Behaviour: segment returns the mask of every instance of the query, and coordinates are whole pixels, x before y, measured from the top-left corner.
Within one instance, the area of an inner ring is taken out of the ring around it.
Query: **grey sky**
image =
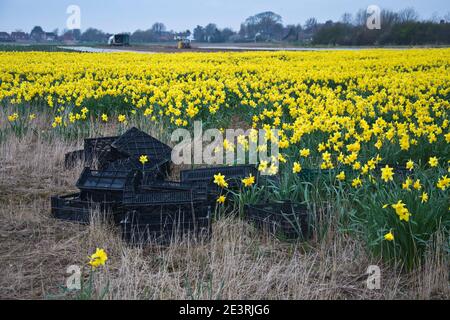
[[[164,23],[168,29],[179,31],[194,28],[197,24],[204,25],[210,22],[214,22],[220,27],[231,27],[237,31],[241,22],[251,15],[264,11],[273,11],[281,15],[284,23],[303,23],[308,18],[314,16],[321,22],[329,19],[338,20],[344,12],[354,13],[360,8],[365,8],[373,3],[383,8],[395,10],[413,6],[419,13],[421,18],[429,18],[435,13],[441,17],[450,12],[450,0],[307,0],[0,0],[0,31],[12,31],[19,29],[29,32],[34,25],[41,25],[47,32],[57,28],[61,31],[65,28],[67,19],[66,8],[73,3],[81,7],[81,28],[95,27],[110,32],[133,31],[137,29],[148,29],[156,21]]]

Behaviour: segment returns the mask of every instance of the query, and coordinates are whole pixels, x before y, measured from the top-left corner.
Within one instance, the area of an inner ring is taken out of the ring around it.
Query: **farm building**
[[[28,41],[30,37],[29,38],[29,34],[26,33],[21,31],[15,31],[17,32],[12,32],[11,35],[12,40],[17,42],[24,41]]]
[[[11,42],[12,40],[10,35],[6,32],[0,32],[0,42]]]

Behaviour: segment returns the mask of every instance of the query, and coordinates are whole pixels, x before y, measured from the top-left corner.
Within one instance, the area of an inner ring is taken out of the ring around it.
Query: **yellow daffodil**
[[[409,211],[406,207],[406,205],[401,201],[403,200],[399,200],[397,203],[392,205],[392,208],[394,208],[396,212],[396,213],[401,221],[403,220],[407,222],[409,221],[410,215]]]
[[[300,164],[301,163],[295,162],[294,162],[292,171],[294,172],[292,173],[297,173],[301,172],[302,168]]]
[[[420,190],[422,187],[420,181],[420,179],[418,179],[414,182],[413,187],[415,190]]]
[[[346,176],[344,171],[341,171],[336,177],[338,180],[343,181],[345,180]]]
[[[437,167],[438,165],[438,158],[436,157],[430,157],[428,162],[431,167]]]
[[[352,180],[352,187],[358,188],[356,187],[362,186],[362,182],[360,178],[359,177]]]
[[[410,190],[410,187],[413,183],[413,181],[409,176],[402,185],[402,189],[410,191],[408,190]]]
[[[440,178],[437,183],[437,187],[443,191],[445,191],[450,185],[450,178],[445,175]]]
[[[392,168],[387,165],[385,167],[381,169],[381,177],[385,182],[392,181],[394,175],[393,168]]]
[[[147,155],[146,155],[141,155],[139,159],[139,160],[144,166],[149,160]]]
[[[255,178],[251,173],[249,176],[243,179],[242,178],[242,183],[243,183],[245,187],[249,187],[253,185],[255,182]]]
[[[218,202],[216,203],[223,204],[224,204],[226,200],[226,197],[222,195],[218,197],[216,201]]]
[[[406,164],[406,168],[411,171],[412,169],[413,171],[414,166],[414,162],[411,160],[409,160]]]
[[[394,236],[391,230],[390,232],[384,235],[384,239],[387,241],[392,241],[394,240]]]
[[[266,171],[268,167],[268,162],[264,160],[262,160],[259,165],[258,168],[259,171],[262,172]]]
[[[13,122],[16,120],[17,120],[18,116],[18,115],[17,113],[13,113],[13,114],[8,116],[8,121]]]
[[[214,183],[220,187],[223,188],[227,188],[228,186],[228,184],[225,179],[225,176],[219,173],[215,175],[214,176]]]
[[[120,123],[124,123],[126,120],[126,116],[121,114],[121,115],[118,116],[118,120]]]
[[[309,156],[310,154],[310,150],[305,148],[300,150],[300,155],[301,157],[305,157],[305,158]]]
[[[105,264],[108,258],[107,254],[104,249],[101,249],[97,248],[95,253],[90,256],[90,260],[89,263],[94,269]]]
[[[421,203],[425,203],[428,202],[429,197],[428,194],[429,193],[423,192],[420,198],[421,199]]]

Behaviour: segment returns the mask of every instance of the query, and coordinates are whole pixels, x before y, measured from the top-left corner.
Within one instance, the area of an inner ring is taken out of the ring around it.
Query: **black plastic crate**
[[[206,192],[201,192],[194,190],[151,190],[141,191],[137,193],[133,192],[125,192],[123,199],[123,204],[125,208],[135,207],[139,207],[158,204],[187,204],[194,203],[200,201],[204,201],[208,200],[208,196]]]
[[[194,205],[154,205],[143,208],[139,210],[128,211],[121,222],[122,235],[123,239],[132,244],[144,244],[148,243],[167,244],[174,240],[183,240],[188,237],[198,239],[201,237],[208,237],[211,232],[211,206],[200,203]]]
[[[241,185],[241,180],[251,175],[255,177],[255,182],[258,177],[258,171],[255,166],[249,165],[242,165],[238,166],[229,166],[217,167],[203,168],[188,170],[184,170],[180,172],[180,177],[182,182],[189,183],[193,183],[199,185],[206,183],[213,191],[218,189],[213,182],[214,180],[214,175],[220,174],[224,175],[230,188],[237,187]]]
[[[84,199],[80,193],[61,196],[51,196],[51,212],[53,217],[57,219],[76,222],[84,224],[90,223],[91,217],[93,212],[97,211],[105,217],[112,217],[115,223],[120,223],[122,216],[121,211],[115,202],[94,202]]]
[[[153,180],[149,181],[147,180],[141,185],[141,190],[156,191],[154,190],[161,191],[170,191],[185,190],[189,191],[189,190],[206,194],[210,194],[211,192],[210,188],[207,183],[180,182],[176,181]]]
[[[218,193],[220,192],[220,188],[216,185],[203,182],[180,182],[176,181],[154,180],[147,180],[140,186],[140,190],[145,193],[150,191],[155,192],[172,192],[176,193],[179,191],[192,191],[194,194],[194,200],[198,199],[213,200],[215,201]]]
[[[127,131],[111,144],[111,146],[120,152],[124,153],[133,158],[138,159],[142,155],[148,155],[149,160],[154,159],[164,159],[169,160],[171,157],[172,148],[157,139],[138,129],[134,127]]]
[[[130,158],[126,159],[119,160],[109,163],[105,169],[111,171],[119,171],[138,170],[143,172],[143,178],[146,183],[155,180],[161,180],[170,175],[170,171],[171,167],[170,160],[166,159],[151,159],[145,164],[140,163],[138,159]]]
[[[167,191],[174,190],[193,190],[195,187],[195,185],[191,183],[186,183],[175,181],[152,180],[151,180],[149,181],[144,181],[143,186],[142,184],[141,189],[146,190],[169,190]],[[206,187],[205,185],[205,189],[206,191]]]
[[[139,186],[143,177],[140,172],[136,170],[123,171],[93,170],[89,168],[85,168],[82,173],[76,184],[77,187],[81,190],[84,197],[90,198],[94,201],[109,201],[113,200],[118,202],[122,201],[125,190],[136,190]]]
[[[84,161],[85,157],[85,153],[84,150],[75,150],[77,151],[70,152],[65,154],[65,156],[64,165],[65,169],[71,169],[75,167],[78,164]]]
[[[115,153],[113,149],[112,151],[111,144],[120,137],[117,136],[113,136],[109,137],[91,138],[84,139],[84,143],[85,161],[87,164],[91,164],[94,159],[107,159],[115,156],[119,156],[121,153]]]
[[[287,202],[283,203],[273,203],[254,205],[245,205],[245,212],[246,218],[256,225],[255,226],[276,236],[282,239],[291,240],[308,238],[310,234],[309,219],[308,211],[306,206],[302,205]]]

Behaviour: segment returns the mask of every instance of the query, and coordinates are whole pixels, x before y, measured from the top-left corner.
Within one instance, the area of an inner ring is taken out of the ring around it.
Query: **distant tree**
[[[225,29],[221,30],[222,41],[225,42],[231,41],[230,40],[230,38],[234,36],[236,34],[232,29],[228,28],[223,28]]]
[[[81,41],[90,42],[103,42],[107,41],[107,36],[103,31],[93,28],[89,28],[81,34],[80,39]]]
[[[340,22],[334,23],[330,20],[320,27],[318,31],[315,33],[313,41],[314,44],[339,45],[352,45],[352,31],[354,27],[349,24]]]
[[[439,14],[439,13],[435,11],[436,12],[433,12],[429,20],[430,22],[435,23],[440,23],[440,22],[442,19]]]
[[[45,33],[41,26],[35,26],[31,31],[30,36],[32,40],[37,41],[42,41],[44,39],[44,35]]]
[[[413,22],[418,20],[419,16],[415,9],[410,7],[402,10],[398,13],[398,18],[401,24],[402,23]]]
[[[197,25],[193,32],[194,39],[199,42],[205,42],[206,40],[206,36],[205,31],[203,27],[199,25]]]
[[[32,29],[31,34],[36,33],[44,33],[44,31],[41,26],[36,26]]]
[[[193,31],[193,35],[196,41],[201,42],[222,42],[229,41],[231,37],[237,34],[233,30],[229,28],[225,28],[222,30],[219,29],[216,24],[210,23],[204,27],[198,25]]]
[[[351,13],[344,13],[342,16],[340,21],[345,24],[352,24],[353,20],[353,17]]]
[[[281,39],[283,32],[282,17],[274,12],[267,11],[248,17],[242,25],[239,33],[243,36],[247,38],[255,39],[258,37],[262,40],[266,40]]]
[[[72,35],[74,40],[80,40],[81,34],[81,30],[79,29],[75,29],[67,31]]]
[[[395,24],[399,23],[400,21],[398,13],[388,10],[383,9],[382,11],[381,9],[381,24],[382,28],[390,27]]]
[[[285,34],[282,40],[289,41],[299,41],[303,30],[302,26],[299,24],[295,25],[287,25],[285,29]]]
[[[166,27],[163,23],[159,22],[157,22],[152,25],[151,30],[153,33],[159,36],[161,36],[162,33],[166,31]]]
[[[341,19],[341,22],[335,23],[328,21],[324,24],[318,26],[313,36],[313,43],[317,44],[338,45],[412,45],[435,44],[450,44],[450,23],[447,23],[436,14],[433,18],[426,21],[418,21],[419,17],[416,11],[412,8],[408,8],[397,12],[383,9],[381,12],[381,29],[377,29],[371,30],[366,27],[367,12],[362,9],[357,12],[353,24],[343,23],[348,19]]]
[[[312,17],[313,18],[310,18],[305,21],[304,28],[306,32],[315,32],[317,29],[318,23],[316,18]]]
[[[187,30],[177,33],[178,36],[181,37],[185,38],[190,37],[191,33],[191,31],[190,30]]]
[[[205,26],[204,30],[207,43],[208,42],[218,42],[219,39],[216,39],[221,35],[217,34],[221,32],[217,29],[217,25],[213,23],[209,23],[209,24]]]
[[[153,33],[149,30],[143,31],[145,30],[138,30],[134,31],[131,36],[129,40],[135,43],[138,43],[151,42]]]
[[[367,16],[368,18],[367,11],[363,9],[359,9],[356,14],[354,20],[354,24],[359,27],[366,26]]]

